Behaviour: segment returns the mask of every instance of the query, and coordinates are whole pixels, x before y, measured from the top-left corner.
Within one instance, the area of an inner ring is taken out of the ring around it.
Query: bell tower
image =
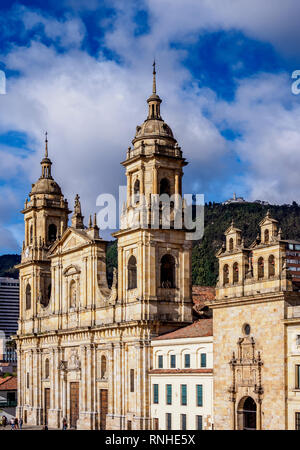
[[[29,196],[30,200],[26,199],[23,211],[25,226],[25,238],[23,245],[21,259],[21,263],[17,266],[20,270],[20,326],[22,331],[29,332],[33,332],[35,328],[35,318],[42,309],[47,307],[51,296],[51,278],[50,261],[47,256],[47,253],[52,244],[60,237],[67,227],[69,210],[67,201],[64,197],[59,186],[54,180],[52,176],[51,169],[52,163],[48,155],[48,139],[46,132],[45,139],[45,155],[41,162],[41,175],[37,182],[33,184]]]
[[[128,149],[126,160],[121,163],[126,168],[127,186],[127,200],[123,207],[123,213],[121,219],[121,230],[113,235],[118,238],[118,297],[123,306],[120,320],[127,320],[131,318],[160,321],[159,333],[192,322],[191,270],[191,241],[186,240],[186,232],[180,220],[180,226],[174,227],[174,208],[181,205],[183,168],[187,163],[171,129],[161,117],[160,108],[162,101],[156,91],[156,69],[153,63],[153,86],[151,96],[147,99],[148,107],[148,115],[142,125],[136,127],[136,133],[132,142],[133,147]],[[182,217],[182,211],[180,207],[179,218]]]

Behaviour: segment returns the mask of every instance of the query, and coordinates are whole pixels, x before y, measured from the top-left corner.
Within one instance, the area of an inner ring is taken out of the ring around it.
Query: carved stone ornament
[[[61,360],[58,366],[58,369],[63,371],[67,370],[67,361],[65,361]]]
[[[263,394],[263,389],[261,380],[263,361],[262,363],[260,352],[255,350],[255,342],[253,337],[247,336],[246,337],[240,338],[237,343],[238,347],[238,354],[236,358],[236,352],[233,352],[232,358],[229,363],[232,370],[232,384],[228,390],[230,394],[230,400],[235,402],[238,391],[246,388],[252,390],[253,393],[257,395],[257,401],[261,403],[261,397]]]
[[[68,370],[79,370],[81,366],[80,359],[78,355],[78,351],[76,349],[72,349],[70,359],[68,365]]]

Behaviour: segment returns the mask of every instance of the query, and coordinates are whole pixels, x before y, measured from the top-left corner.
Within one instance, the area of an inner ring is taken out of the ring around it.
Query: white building
[[[184,430],[213,429],[213,344],[212,319],[201,319],[188,326],[158,337],[152,340],[154,368],[150,371],[151,395],[151,409],[152,429],[169,430]]]
[[[7,277],[0,277],[0,372],[11,371],[14,366],[16,366],[16,352],[12,349],[6,347],[6,342],[10,340],[10,337],[16,333],[18,327],[19,309],[19,280]]]
[[[223,202],[222,205],[226,205],[234,203],[244,203],[247,201],[242,197],[237,197],[235,192],[234,194],[233,192],[233,197]]]

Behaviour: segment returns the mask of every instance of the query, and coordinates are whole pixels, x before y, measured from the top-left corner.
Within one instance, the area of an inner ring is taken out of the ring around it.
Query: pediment
[[[225,232],[224,235],[234,234],[237,233],[241,233],[241,229],[238,228],[231,225]]]
[[[69,227],[65,232],[59,241],[56,241],[55,243],[51,248],[49,252],[49,256],[56,254],[59,250],[62,254],[63,253],[82,246],[87,244],[91,242],[91,240],[87,234],[82,230],[77,230],[73,228]]]

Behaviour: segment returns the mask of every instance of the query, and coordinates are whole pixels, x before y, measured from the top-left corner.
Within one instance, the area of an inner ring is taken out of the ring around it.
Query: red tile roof
[[[0,379],[0,390],[17,390],[17,377],[11,376],[7,376],[9,377],[1,378]]]
[[[213,301],[215,298],[215,287],[205,286],[198,286],[194,285],[193,287],[192,285],[192,295],[193,303],[202,307],[203,307],[205,302],[209,301]]]
[[[194,337],[205,337],[213,335],[213,324],[212,319],[201,319],[196,321],[192,324],[187,326],[165,334],[159,336],[153,339],[154,340],[176,339]]]

